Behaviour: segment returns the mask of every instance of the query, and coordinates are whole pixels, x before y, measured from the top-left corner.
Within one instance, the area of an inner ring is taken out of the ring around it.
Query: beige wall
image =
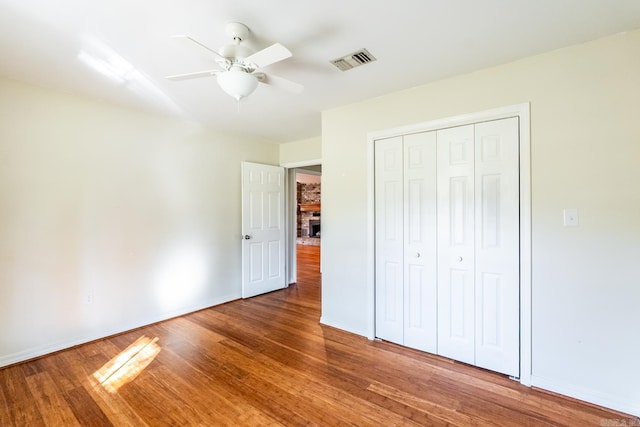
[[[373,309],[367,305],[369,268],[367,256],[373,251],[370,233],[372,214],[367,182],[372,166],[367,139],[367,133],[530,101],[531,109],[532,225],[532,365],[532,380],[535,385],[640,415],[640,389],[634,379],[640,378],[640,337],[637,326],[640,322],[640,270],[636,265],[640,255],[640,194],[636,188],[640,178],[640,54],[640,31],[634,31],[465,75],[324,112],[322,130],[323,180],[323,270],[322,321],[366,336],[373,332]],[[570,229],[562,225],[563,208],[579,208],[581,226]]]
[[[73,344],[241,297],[240,195],[240,162],[244,160],[278,165],[278,146],[259,140],[213,133],[197,126],[2,79],[0,84],[0,366]]]
[[[294,167],[302,165],[307,165],[320,163],[321,155],[321,138],[318,137],[281,144],[279,145],[280,153],[280,164],[287,167]]]

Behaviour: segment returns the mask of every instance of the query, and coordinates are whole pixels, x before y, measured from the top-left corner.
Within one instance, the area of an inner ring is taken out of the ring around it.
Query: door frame
[[[424,132],[494,120],[517,117],[519,121],[520,230],[520,373],[519,383],[531,387],[532,311],[531,278],[532,265],[531,234],[531,159],[530,136],[530,103],[524,103],[450,117],[432,120],[416,124],[368,133],[367,138],[368,189],[367,244],[369,251],[367,255],[367,302],[371,327],[368,334],[369,339],[375,339],[375,221],[374,184],[375,180],[374,169],[374,145],[376,140],[416,133]]]

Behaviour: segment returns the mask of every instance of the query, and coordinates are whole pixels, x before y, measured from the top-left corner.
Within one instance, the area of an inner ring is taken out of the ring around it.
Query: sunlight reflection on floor
[[[155,358],[161,349],[157,344],[158,338],[156,337],[152,339],[145,336],[141,336],[129,347],[113,358],[97,371],[93,375],[106,390],[114,394],[120,387],[136,378]]]

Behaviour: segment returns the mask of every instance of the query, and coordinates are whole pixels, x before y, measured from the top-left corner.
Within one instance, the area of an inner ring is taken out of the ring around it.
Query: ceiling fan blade
[[[175,35],[171,37],[177,40],[180,40],[189,41],[205,49],[219,58],[223,59],[228,62],[228,59],[221,55],[221,54],[195,39],[189,36],[185,35]]]
[[[258,79],[259,82],[296,94],[300,93],[304,90],[304,86],[300,84],[281,77],[275,76],[270,74],[260,73],[253,73]]]
[[[178,81],[198,78],[214,76],[222,71],[216,70],[205,70],[207,71],[194,72],[190,73],[166,76],[167,79],[174,81]]]
[[[280,43],[276,43],[251,55],[244,59],[242,62],[254,64],[256,68],[261,68],[282,60],[286,59],[292,56],[292,53]]]

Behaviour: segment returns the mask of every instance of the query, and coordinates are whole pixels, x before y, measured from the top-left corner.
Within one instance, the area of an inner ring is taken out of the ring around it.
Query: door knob
[[[461,256],[458,257],[458,262],[462,262],[463,261],[463,257]]]
[[[243,239],[247,240],[251,239],[251,236],[249,235],[245,235],[244,234]]]
[[[421,255],[418,251],[416,254],[416,258],[420,258]]]

